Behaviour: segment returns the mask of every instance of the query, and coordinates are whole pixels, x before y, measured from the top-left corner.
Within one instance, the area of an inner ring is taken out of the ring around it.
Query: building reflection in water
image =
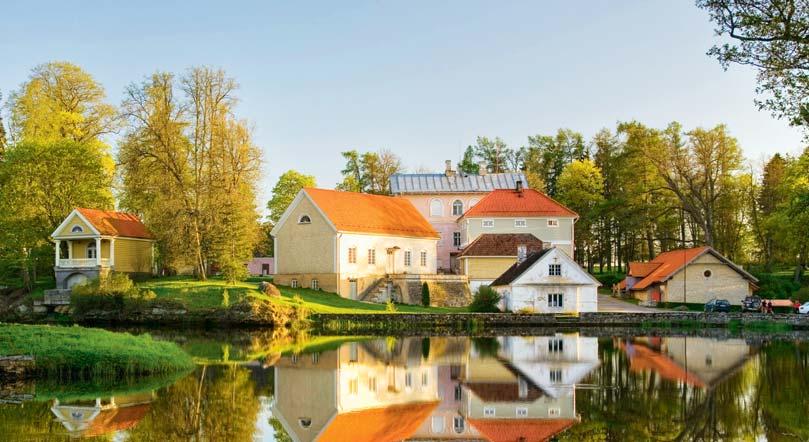
[[[73,401],[62,403],[57,399],[52,400],[51,410],[57,421],[63,425],[70,437],[95,437],[109,435],[135,427],[149,412],[151,402],[156,398],[152,392],[141,394],[116,396],[107,398],[98,398],[88,401]]]
[[[618,339],[620,347],[628,357],[630,370],[635,372],[652,371],[664,379],[682,383],[699,388],[713,388],[743,367],[754,354],[756,350],[743,339],[718,340],[698,337],[642,337],[644,338]]]
[[[282,357],[275,365],[275,400],[271,411],[294,441],[394,441],[407,439],[507,440],[544,441],[578,423],[580,419],[576,412],[576,385],[599,365],[598,340],[573,333],[539,337],[499,337],[476,341],[465,338],[408,338],[397,340],[372,340],[345,344],[339,350]]]

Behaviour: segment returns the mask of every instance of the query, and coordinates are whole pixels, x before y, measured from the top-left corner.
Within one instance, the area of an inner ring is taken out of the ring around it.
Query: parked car
[[[704,312],[726,312],[724,313],[730,312],[731,308],[731,304],[728,300],[720,299],[712,299],[705,304]]]
[[[799,307],[798,312],[798,313],[803,314],[809,314],[809,302],[807,302],[805,303]]]
[[[742,312],[759,312],[761,308],[762,303],[762,299],[758,296],[747,296],[742,302]]]

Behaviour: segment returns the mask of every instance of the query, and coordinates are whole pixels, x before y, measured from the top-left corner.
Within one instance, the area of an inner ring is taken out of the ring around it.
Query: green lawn
[[[223,307],[223,293],[227,289],[230,306],[250,295],[260,295],[257,282],[238,282],[232,285],[217,277],[202,282],[189,277],[169,277],[154,279],[139,283],[138,287],[154,291],[158,299],[163,299],[180,301],[192,309],[216,308]],[[344,298],[332,293],[301,288],[294,288],[279,286],[282,296],[274,301],[287,306],[298,305],[293,298],[296,294],[303,300],[304,306],[314,313],[384,313],[387,307],[383,304],[354,301]],[[432,313],[465,312],[466,308],[446,308],[417,306],[400,304],[396,306],[399,313]]]
[[[121,375],[162,374],[191,370],[193,366],[190,356],[173,343],[154,340],[147,334],[136,336],[126,333],[118,333],[93,328],[32,325],[0,324],[0,356],[25,355],[34,355],[37,371],[52,374],[64,374],[107,377]]]

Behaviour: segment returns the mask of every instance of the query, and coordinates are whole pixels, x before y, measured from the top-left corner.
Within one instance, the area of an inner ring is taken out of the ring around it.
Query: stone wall
[[[463,307],[471,304],[472,298],[468,285],[467,277],[462,275],[442,275],[438,274],[430,275],[404,274],[400,275],[393,275],[389,278],[397,288],[402,297],[401,301],[406,304],[422,305],[422,285],[426,282],[430,290],[430,305],[440,307]]]
[[[31,356],[27,356],[21,355],[19,356],[0,356],[0,379],[4,380],[9,379],[22,379],[32,374],[35,368],[35,359]]]

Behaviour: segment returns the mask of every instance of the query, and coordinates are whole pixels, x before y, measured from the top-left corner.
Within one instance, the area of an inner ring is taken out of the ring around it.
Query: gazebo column
[[[102,238],[99,237],[95,238],[96,252],[96,265],[100,267],[101,265],[101,239]]]
[[[59,266],[60,255],[61,247],[61,240],[56,239],[58,240],[55,240],[55,266]]]
[[[110,267],[114,267],[115,263],[115,239],[113,238],[108,241],[110,241],[109,262]]]
[[[73,241],[71,240],[67,240],[68,248],[68,259],[73,259]]]

